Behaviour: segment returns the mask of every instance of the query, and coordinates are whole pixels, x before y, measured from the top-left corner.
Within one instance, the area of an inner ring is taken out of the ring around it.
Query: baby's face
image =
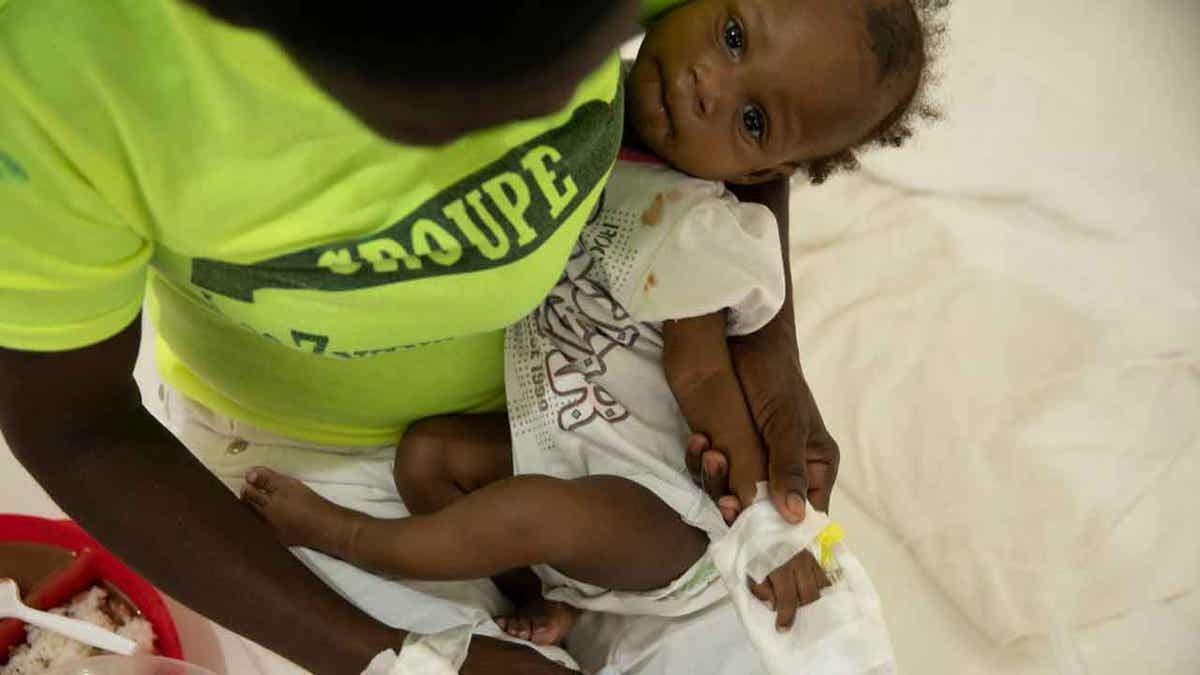
[[[879,82],[879,70],[869,45],[864,0],[694,0],[673,11],[650,28],[627,81],[628,115],[637,135],[656,153],[680,170],[704,178],[750,183],[790,174],[796,162],[832,155],[861,141],[898,105],[906,93],[898,86]]]

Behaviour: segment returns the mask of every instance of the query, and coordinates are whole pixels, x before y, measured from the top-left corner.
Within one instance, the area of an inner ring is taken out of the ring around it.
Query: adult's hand
[[[730,340],[731,356],[747,402],[768,454],[768,477],[771,499],[784,518],[790,522],[798,522],[804,518],[805,497],[818,509],[827,512],[840,458],[839,447],[827,430],[801,369],[796,341],[788,248],[788,184],[785,179],[754,186],[733,188],[741,200],[765,204],[772,210],[779,222],[787,287],[787,299],[778,315],[759,332]],[[724,454],[708,447],[706,439],[694,436],[689,443],[687,463],[709,494],[728,505],[731,493],[747,494],[748,486],[730,486],[728,461]]]

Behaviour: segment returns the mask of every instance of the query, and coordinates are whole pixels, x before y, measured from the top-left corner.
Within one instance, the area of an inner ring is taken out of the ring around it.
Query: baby
[[[450,580],[491,576],[518,609],[497,622],[511,634],[546,645],[564,640],[580,609],[680,616],[722,601],[726,593],[708,553],[710,542],[724,535],[739,505],[714,505],[686,473],[684,444],[690,432],[707,434],[741,475],[765,475],[762,444],[736,382],[726,338],[755,331],[776,315],[787,296],[778,229],[769,209],[736,201],[721,182],[750,184],[806,171],[818,181],[863,144],[897,139],[926,69],[922,21],[908,0],[695,0],[677,8],[652,26],[625,81],[631,139],[674,167],[624,154],[613,170],[601,208],[585,228],[562,278],[539,307],[506,333],[507,414],[446,416],[413,424],[396,449],[395,482],[412,518],[381,520],[331,504],[295,480],[259,467],[248,474],[242,496],[274,527],[285,544],[320,550],[379,573],[415,579]],[[788,630],[799,607],[829,581],[812,555],[801,552],[752,590],[775,611],[778,630]]]

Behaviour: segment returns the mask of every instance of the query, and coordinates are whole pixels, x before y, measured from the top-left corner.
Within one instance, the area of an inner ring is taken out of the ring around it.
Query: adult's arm
[[[803,519],[805,497],[820,510],[827,511],[840,457],[838,446],[827,430],[802,372],[796,340],[788,240],[788,180],[782,179],[760,185],[733,188],[740,199],[764,204],[770,208],[778,220],[784,260],[787,294],[783,308],[773,320],[756,333],[730,339],[730,353],[747,402],[768,453],[768,474],[771,498],[782,515],[792,523]],[[705,487],[717,496],[729,493],[728,471],[721,461],[706,461],[702,463]],[[699,452],[689,452],[689,461],[697,468]],[[744,494],[747,486],[736,486],[734,492]],[[703,446],[693,442],[691,450],[702,450]]]
[[[124,560],[172,596],[219,623],[279,653],[318,675],[355,675],[379,652],[402,645],[405,633],[373,620],[320,581],[275,539],[271,531],[144,409],[132,374],[140,339],[140,317],[119,334],[94,346],[66,352],[34,353],[0,349],[0,428],[19,461],[67,513]],[[480,638],[472,643],[472,653],[462,672],[480,674],[519,672],[563,672],[534,651]]]

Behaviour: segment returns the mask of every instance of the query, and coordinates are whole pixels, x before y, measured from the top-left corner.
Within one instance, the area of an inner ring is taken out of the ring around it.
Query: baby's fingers
[[[800,607],[806,606],[819,599],[823,581],[828,585],[820,566],[809,557],[804,564],[792,567],[796,584]]]
[[[709,496],[715,502],[728,493],[729,489],[729,461],[725,453],[718,450],[709,449],[703,453],[701,461],[701,487]]]
[[[731,495],[727,495],[720,498],[717,503],[719,509],[726,524],[732,525],[741,511],[741,501],[736,497]]]
[[[791,629],[794,621],[798,604],[798,597],[796,576],[791,566],[786,565],[769,574],[768,580],[771,585],[776,602],[776,629],[782,633]]]
[[[688,470],[693,480],[697,485],[701,485],[702,457],[705,452],[710,449],[708,438],[701,434],[697,434],[693,433],[688,439],[685,457],[685,462]]]
[[[748,586],[751,593],[758,599],[768,606],[771,610],[775,610],[775,603],[774,594],[769,579],[765,579],[761,584],[754,583],[753,579],[748,579]]]
[[[809,552],[805,551],[795,557],[788,566],[792,570],[796,585],[800,606],[805,606],[819,599],[821,589],[830,585],[824,571],[813,555]]]

